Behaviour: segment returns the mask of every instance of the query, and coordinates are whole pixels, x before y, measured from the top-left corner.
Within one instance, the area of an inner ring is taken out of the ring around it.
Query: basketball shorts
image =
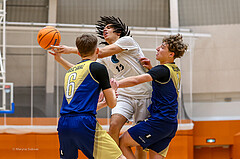
[[[115,158],[116,159],[122,155],[122,153],[120,149],[116,143],[105,130],[103,130],[99,123],[95,120],[97,119],[93,116],[87,115],[83,115],[79,116],[61,116],[58,123],[58,131],[60,146],[60,159],[78,159],[78,150],[80,150],[84,153],[87,158],[91,159],[95,158],[96,159],[111,159]]]
[[[149,112],[147,108],[151,103],[151,98],[136,99],[124,96],[120,96],[120,94],[117,99],[117,104],[112,110],[112,115],[115,114],[119,114],[123,115],[126,119],[130,120],[133,119],[133,123],[137,123],[138,121],[142,121],[149,117]]]
[[[177,130],[178,124],[176,123],[168,123],[164,121],[150,117],[150,118],[137,124],[129,129],[128,128],[128,132],[133,139],[145,149],[150,149],[158,153],[164,157],[166,157],[168,151],[168,147],[170,142],[175,135]]]

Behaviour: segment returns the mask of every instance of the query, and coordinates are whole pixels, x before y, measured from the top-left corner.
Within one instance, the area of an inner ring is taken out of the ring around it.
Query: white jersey
[[[145,73],[143,66],[140,63],[139,59],[144,56],[144,55],[141,49],[138,44],[132,37],[127,36],[120,38],[114,43],[114,44],[118,46],[123,49],[125,50],[115,55],[96,60],[105,65],[113,74],[114,78],[118,81],[127,77],[140,75]],[[123,88],[119,88],[118,90],[118,94],[121,95],[137,99],[148,98],[151,96],[152,88],[149,82],[147,82],[131,87]]]

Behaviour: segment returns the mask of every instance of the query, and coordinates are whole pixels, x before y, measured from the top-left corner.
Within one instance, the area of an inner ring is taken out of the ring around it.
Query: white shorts
[[[112,115],[115,114],[119,114],[123,115],[126,119],[130,120],[133,119],[133,123],[138,123],[136,122],[141,121],[149,117],[149,112],[147,109],[148,107],[151,103],[151,98],[135,99],[128,97],[119,95],[117,99],[117,104],[112,110]]]

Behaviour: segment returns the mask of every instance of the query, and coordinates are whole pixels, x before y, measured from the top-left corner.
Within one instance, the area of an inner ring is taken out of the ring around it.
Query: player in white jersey
[[[98,57],[99,58],[97,61],[107,66],[108,69],[112,72],[115,79],[120,80],[127,77],[132,76],[140,75],[145,73],[144,69],[141,65],[139,61],[140,58],[144,57],[143,53],[137,42],[130,36],[130,32],[125,24],[118,18],[111,16],[104,16],[97,22],[97,32],[98,36],[106,41],[102,42],[108,45],[100,49]],[[120,131],[122,127],[127,121],[133,117],[135,123],[143,120],[147,118],[149,114],[147,107],[151,101],[151,95],[152,89],[150,83],[144,83],[133,87],[123,88],[118,88],[118,99],[116,107],[112,110],[112,114],[110,124],[109,133],[114,140],[119,144],[119,137]],[[72,53],[78,53],[76,48],[69,47],[65,46],[61,46],[53,50],[57,53],[63,53],[67,54]],[[136,156],[138,158],[146,158],[146,154],[141,153],[140,154],[137,147]],[[58,61],[59,63],[64,64],[64,61]]]
[[[145,73],[145,72],[139,61],[140,58],[144,57],[144,55],[141,49],[138,44],[133,38],[129,36],[125,36],[125,37],[120,38],[112,45],[115,45],[123,50],[122,52],[114,55],[99,59],[97,61],[106,65],[109,70],[113,73],[115,79],[120,80],[126,77],[132,76],[133,74],[137,75]],[[122,96],[130,97],[136,99],[149,98],[151,93],[151,91],[149,83],[144,84],[146,85],[142,85],[135,87],[136,86],[127,88],[119,89],[118,90],[119,95]]]

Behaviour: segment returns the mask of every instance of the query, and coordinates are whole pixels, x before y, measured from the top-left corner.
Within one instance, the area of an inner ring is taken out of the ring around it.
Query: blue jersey
[[[168,122],[175,123],[177,122],[178,106],[178,93],[180,85],[180,81],[181,75],[180,70],[174,63],[172,64],[168,64],[160,65],[156,66],[153,68],[148,72],[152,77],[153,78],[152,85],[153,89],[152,96],[152,103],[149,107],[148,109],[152,117],[160,119]]]
[[[58,131],[60,146],[60,158],[67,158],[71,159],[78,158],[78,151],[79,149],[84,153],[87,158],[92,159],[96,158],[103,159],[107,159],[118,158],[122,153],[120,149],[116,143],[106,131],[102,129],[100,125],[97,121],[95,116],[100,90],[104,90],[110,88],[109,78],[107,70],[105,66],[99,63],[92,61],[88,60],[84,60],[68,70],[65,76],[64,87],[64,91],[65,93],[63,99],[62,107],[60,112],[61,116],[58,122]]]
[[[98,63],[93,61],[87,60],[88,61],[83,61],[74,66],[68,70],[65,76],[64,85],[64,94],[61,111],[60,112],[61,115],[68,114],[90,114],[95,115],[100,91],[101,89],[101,83],[105,83],[104,82],[100,82],[95,79],[93,74],[92,73],[90,68],[91,64],[95,64],[94,66],[101,69],[96,70],[95,72],[101,73],[104,78],[108,80],[106,83],[108,82],[108,86],[104,88],[109,88],[109,77],[103,75],[107,74],[107,71],[104,65]]]
[[[178,107],[178,93],[180,82],[181,74],[179,68],[173,63],[169,64],[159,65],[154,67],[148,72],[153,79],[152,84],[153,89],[152,96],[152,104],[148,108],[151,116],[147,119],[132,127],[127,131],[134,140],[143,147],[143,149],[147,148],[152,150],[164,157],[166,157],[169,145],[169,144],[176,133],[178,125],[177,121]]]

